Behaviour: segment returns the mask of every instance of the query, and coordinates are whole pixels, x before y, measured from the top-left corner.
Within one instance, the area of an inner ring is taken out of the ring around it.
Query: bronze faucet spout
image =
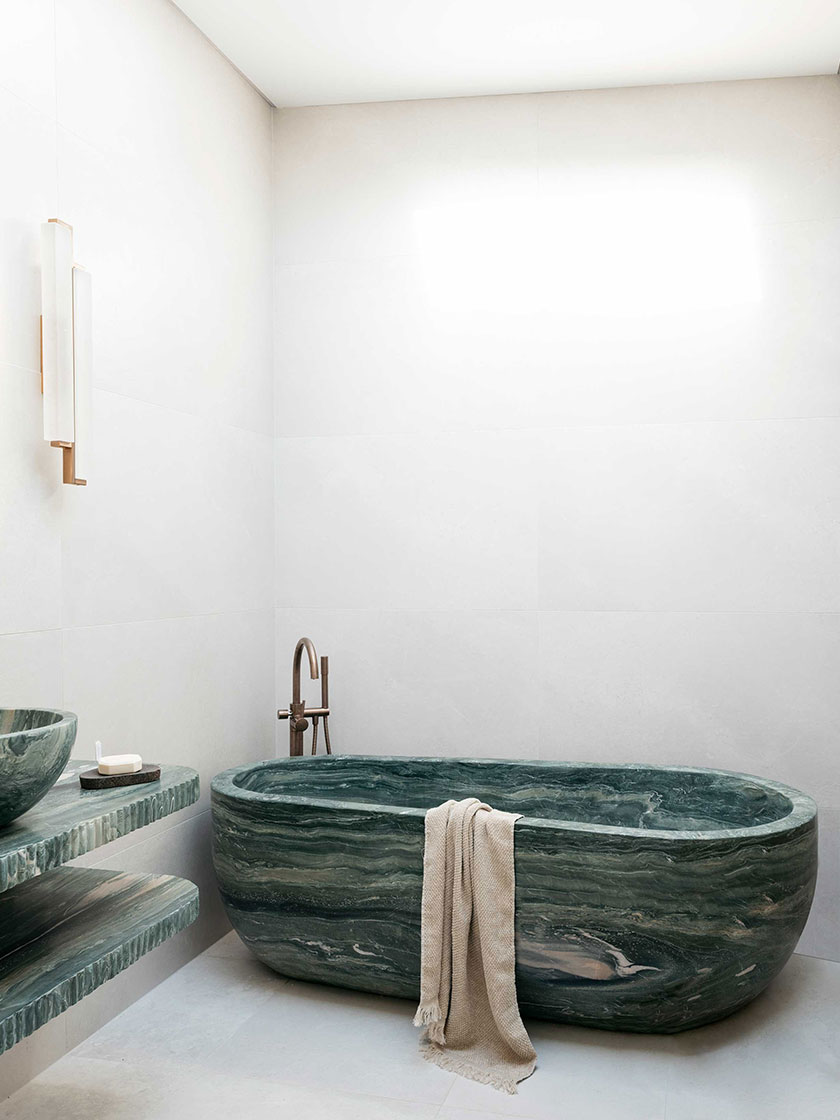
[[[295,649],[293,664],[293,705],[300,704],[300,693],[301,663],[303,650],[306,649],[308,655],[310,670],[310,676],[312,680],[318,679],[319,675],[317,654],[314,645],[310,639],[304,637],[299,640]]]

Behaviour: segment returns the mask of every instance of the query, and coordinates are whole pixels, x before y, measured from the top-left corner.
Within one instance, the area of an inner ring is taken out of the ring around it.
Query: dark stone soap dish
[[[79,777],[80,784],[83,789],[105,789],[131,785],[149,783],[160,779],[160,765],[154,764],[145,764],[138,772],[109,775],[101,775],[97,768],[82,772]]]

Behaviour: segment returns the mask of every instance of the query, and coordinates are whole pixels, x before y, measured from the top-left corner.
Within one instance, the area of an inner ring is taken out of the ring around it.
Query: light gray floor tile
[[[85,1059],[69,1055],[0,1107],[1,1120],[85,1120],[181,1120],[195,1116],[205,1120],[230,1120],[231,1116],[257,1120],[293,1117],[297,1120],[433,1120],[437,1105],[396,1101],[316,1087],[241,1078],[224,1069],[198,1077],[168,1063],[120,1063]]]
[[[228,1045],[237,1055],[237,1071],[246,1076],[319,1084],[337,1089],[410,1100],[442,1103],[455,1077],[423,1060],[419,1054],[419,1030],[412,1025],[414,1007],[411,1002],[299,982],[291,982],[273,992],[231,1038]],[[212,1064],[222,1059],[225,1046],[218,1053],[208,1055]]]
[[[175,1120],[198,1115],[204,1120],[293,1116],[298,1120],[553,1120],[560,1115],[597,1120],[709,1120],[838,1120],[840,1092],[840,964],[797,955],[763,996],[739,1014],[709,1027],[675,1036],[628,1035],[533,1022],[528,1026],[538,1054],[537,1072],[512,1097],[445,1072],[421,1060],[410,1002],[284,980],[252,959],[232,934],[175,974],[0,1106],[0,1120]]]
[[[208,956],[214,956],[238,958],[249,960],[254,960],[253,956],[235,932],[231,931],[218,940],[205,951]]]
[[[78,1046],[74,1053],[82,1057],[127,1062],[154,1060],[175,1060],[198,1067],[211,1067],[211,1052],[225,1048],[235,1031],[255,1013],[262,1003],[281,991],[289,983],[254,960],[211,956],[203,953]]]
[[[437,1114],[436,1120],[498,1120],[505,1114],[484,1110],[478,1110],[454,1108],[444,1105]],[[519,1120],[532,1120],[532,1118],[520,1117]]]

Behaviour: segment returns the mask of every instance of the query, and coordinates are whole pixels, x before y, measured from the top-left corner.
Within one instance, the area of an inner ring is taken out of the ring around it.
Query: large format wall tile
[[[565,217],[553,247],[545,240],[534,263],[543,300],[527,318],[499,308],[488,327],[454,297],[448,327],[451,354],[463,368],[473,368],[477,393],[483,376],[506,364],[508,399],[488,421],[495,425],[547,427],[582,424],[789,418],[840,414],[840,392],[835,374],[840,353],[840,337],[831,316],[832,295],[840,282],[840,222],[834,220],[754,226],[750,238],[732,239],[732,224],[741,222],[737,212],[709,216],[701,229],[667,212],[667,201],[640,195],[640,214],[628,203],[633,183],[623,189],[620,176],[603,189],[601,202],[580,208],[557,201]],[[688,192],[699,191],[689,176]]]
[[[708,766],[750,772],[799,787],[829,807],[840,805],[840,773],[825,764],[840,734],[840,701],[835,684],[840,671],[840,615],[611,612],[542,612],[540,616],[540,754],[545,758]]]
[[[277,606],[403,608],[419,609],[528,608],[536,605],[536,497],[531,439],[524,433],[474,433],[467,436],[278,439],[276,465],[278,523]]]
[[[80,716],[74,756],[92,759],[96,739],[101,740],[106,753],[138,752],[147,760],[190,766],[200,771],[201,799],[194,812],[208,805],[210,778],[235,762],[268,757],[273,753],[274,713],[274,684],[272,678],[274,631],[274,611],[269,610],[68,629],[64,635],[65,704]]]
[[[276,273],[277,431],[280,435],[425,432],[710,419],[777,419],[840,414],[840,336],[832,319],[833,294],[840,283],[840,220],[757,226],[750,263],[759,286],[754,298],[742,300],[737,285],[730,292],[732,302],[709,306],[702,314],[686,312],[689,299],[716,298],[721,288],[716,270],[727,266],[725,249],[731,240],[725,222],[712,222],[724,244],[708,248],[714,268],[700,285],[696,262],[681,236],[666,223],[652,230],[627,221],[648,243],[658,236],[672,258],[649,280],[649,314],[629,313],[626,292],[640,288],[635,252],[626,254],[626,275],[605,286],[604,275],[616,272],[615,230],[603,232],[605,260],[593,263],[605,208],[616,208],[611,197],[585,216],[570,206],[565,221],[576,230],[576,254],[566,237],[555,258],[549,241],[535,238],[530,254],[520,248],[506,260],[494,240],[488,260],[477,258],[467,237],[460,246],[452,230],[435,252],[375,259],[278,266]],[[526,300],[515,258],[524,256],[533,287]],[[581,303],[582,265],[589,270],[592,306]],[[495,211],[518,233],[516,205]],[[657,292],[669,305],[656,307]],[[577,303],[562,292],[575,289]]]
[[[352,105],[324,109],[278,110],[274,123],[275,148],[278,171],[275,187],[275,263],[360,259],[406,252],[411,246],[411,232],[404,221],[412,190],[412,156],[416,146],[410,120],[417,110],[410,103],[393,103],[389,106]]]
[[[759,221],[791,221],[840,217],[840,152],[836,143],[840,114],[840,86],[834,76],[822,77],[706,83],[542,95],[539,101],[541,170],[546,174],[554,168],[604,167],[619,175],[630,168],[684,168],[697,173],[719,173],[749,193]]]
[[[200,771],[205,792],[216,769],[272,753],[274,703],[272,257],[270,107],[168,0],[18,0],[0,5],[0,306],[0,703],[69,707],[81,716],[76,755],[91,755],[95,738],[166,761],[180,758]],[[40,224],[52,216],[74,224],[75,258],[92,271],[94,288],[94,445],[88,487],[61,486],[61,455],[43,442],[39,382]],[[206,822],[199,806],[180,824],[161,820],[144,832],[144,848],[135,850],[136,837],[110,847],[107,858],[122,868],[146,853],[151,871],[169,865],[207,887],[199,925],[83,1004],[75,1029],[65,1015],[2,1058],[0,1095],[22,1083],[65,1049],[200,950],[224,928],[210,883]]]
[[[4,3],[0,8],[0,85],[38,110],[51,116],[55,113],[55,37],[54,0],[26,0],[25,3]]]
[[[57,115],[59,124],[121,162],[153,165],[177,190],[182,203],[190,195],[198,205],[204,191],[218,191],[228,175],[248,174],[248,162],[265,160],[265,127],[270,117],[268,105],[174,5],[156,0],[133,0],[115,6],[107,0],[56,0],[56,53]],[[239,168],[224,167],[227,158]]]
[[[56,131],[54,122],[0,87],[0,149],[3,153],[4,174],[0,176],[0,301],[4,312],[0,318],[0,361],[36,371],[40,368],[39,318],[41,309],[40,278],[40,224],[57,215],[57,193],[55,173]]]
[[[0,633],[44,630],[61,626],[61,453],[44,442],[40,380],[37,372],[0,364],[0,563]]]
[[[475,610],[335,610],[277,609],[276,685],[277,707],[287,708],[291,695],[291,663],[296,641],[304,635],[314,640],[318,654],[330,657],[331,741],[336,752],[408,755],[448,755],[528,758],[537,756],[539,669],[537,659],[537,617],[534,612]],[[310,681],[304,665],[302,694],[310,706],[320,703],[320,683]],[[277,754],[288,754],[288,722],[277,722]],[[312,736],[307,732],[307,751]]]
[[[74,225],[76,257],[92,272],[94,283],[96,343],[95,383],[100,388],[266,434],[272,434],[271,321],[271,255],[264,224],[268,201],[263,181],[269,174],[268,158],[246,171],[226,152],[223,181],[213,174],[196,197],[182,198],[185,183],[193,183],[181,166],[167,172],[157,164],[134,165],[114,159],[62,127],[58,132],[58,160],[61,182],[61,216]],[[266,149],[270,122],[265,118]]]
[[[94,392],[95,473],[90,485],[65,497],[63,530],[64,624],[74,626],[263,608],[271,601],[271,562],[274,538],[271,469],[272,439],[98,390]]]
[[[288,703],[287,669],[295,639],[307,631],[332,659],[336,741],[376,753],[431,750],[423,693],[432,695],[450,716],[430,742],[458,753],[533,753],[535,730],[545,757],[639,758],[751,770],[817,792],[823,812],[823,878],[804,946],[836,957],[835,839],[838,640],[840,341],[835,310],[840,282],[840,80],[823,77],[291,110],[276,115],[275,148],[278,705]],[[474,678],[463,681],[451,652],[452,630],[467,644]],[[536,658],[527,644],[512,661],[495,643],[541,632]],[[278,749],[285,754],[288,728],[278,724]],[[502,703],[487,706],[487,681]]]
[[[600,610],[831,611],[840,609],[840,583],[837,578],[840,510],[840,419],[783,422],[655,425],[557,430],[544,435],[544,461],[540,476],[540,605],[549,609]]]
[[[62,634],[58,628],[27,633],[0,635],[0,707],[31,707],[44,706],[63,708],[62,683]]]
[[[359,260],[414,252],[417,246],[417,213],[453,201],[467,204],[477,193],[516,194],[531,192],[537,184],[537,120],[533,97],[517,98],[476,98],[421,102],[394,102],[377,105],[362,104],[278,111],[275,123],[275,148],[279,165],[275,183],[276,220],[275,237],[277,263]]]
[[[475,417],[485,412],[488,386],[485,378],[482,390],[459,398],[458,389],[446,380],[452,367],[441,368],[435,360],[437,339],[417,269],[404,257],[278,266],[275,277],[276,306],[275,329],[278,369],[275,398],[277,436],[385,434],[476,427]]]
[[[278,434],[427,431],[663,420],[779,418],[838,414],[837,332],[830,327],[831,296],[837,283],[840,162],[834,149],[840,102],[834,78],[762,82],[444,101],[283,111],[276,126]],[[791,145],[809,153],[790,167]]]

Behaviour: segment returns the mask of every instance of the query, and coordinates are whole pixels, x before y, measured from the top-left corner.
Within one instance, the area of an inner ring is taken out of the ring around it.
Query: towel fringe
[[[430,1024],[438,1022],[443,1018],[438,1000],[436,1000],[428,1003],[421,1003],[418,1007],[413,1020],[413,1025],[418,1026],[427,1026]]]
[[[443,1049],[430,1039],[421,1042],[421,1053],[423,1058],[445,1070],[483,1084],[487,1084],[496,1089],[511,1095],[518,1095],[517,1079],[505,1079],[485,1069],[479,1069],[452,1052]],[[536,1067],[535,1063],[526,1076],[530,1076]]]

